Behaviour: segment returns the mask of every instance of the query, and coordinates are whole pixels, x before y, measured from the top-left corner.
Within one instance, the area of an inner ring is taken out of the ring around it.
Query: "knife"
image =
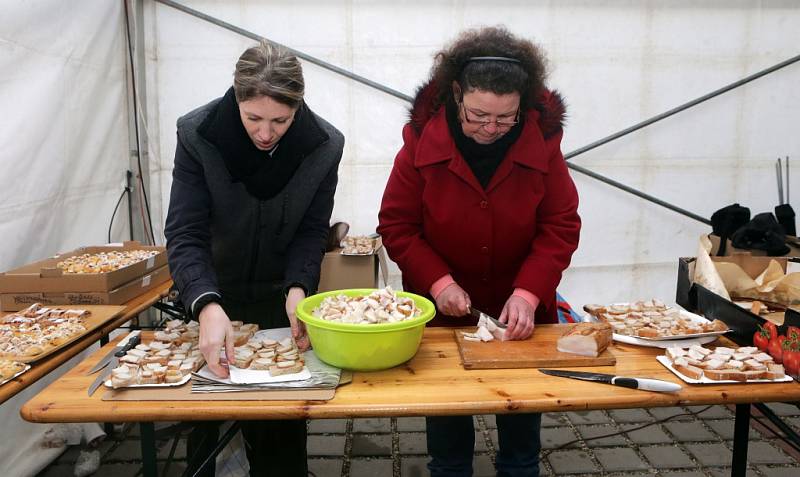
[[[126,352],[136,346],[140,341],[140,330],[135,330],[128,334],[128,336],[119,342],[117,346],[107,353],[86,375],[90,375],[95,373],[106,367],[116,353],[124,348]],[[136,339],[136,343],[129,347],[125,348],[129,343],[130,341]],[[120,357],[124,356],[124,352]]]
[[[474,307],[470,306],[469,314],[474,317],[480,320],[483,317],[488,320],[492,322],[500,328],[505,329],[507,328],[507,324],[501,322],[495,318],[474,308]]]
[[[112,371],[114,369],[119,365],[119,358],[125,355],[128,351],[140,343],[141,339],[138,330],[130,334],[126,337],[127,343],[121,348],[114,348],[113,353],[108,356],[105,369],[99,374],[90,386],[88,390],[88,394],[90,397],[105,380]],[[137,333],[135,335],[131,336],[133,333]]]
[[[611,374],[569,371],[546,369],[538,369],[542,373],[554,376],[606,383],[629,388],[649,391],[664,392],[676,392],[682,389],[682,385],[666,381],[654,379],[627,377],[616,376]]]

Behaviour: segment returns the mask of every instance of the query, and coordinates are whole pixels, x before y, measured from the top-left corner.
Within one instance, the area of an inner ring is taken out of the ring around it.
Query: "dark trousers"
[[[250,467],[250,475],[255,476],[307,477],[307,466],[306,443],[306,420],[274,420],[272,421],[242,421],[241,426],[246,445],[246,451]],[[277,292],[256,303],[234,303],[227,299],[222,305],[231,320],[239,320],[248,323],[257,323],[261,329],[288,327],[289,322],[285,312],[285,299],[282,292]],[[189,436],[187,443],[187,456],[189,460],[189,468],[196,469],[214,449],[219,438],[219,422],[205,422],[197,424]],[[215,466],[213,462],[198,476],[205,477],[214,477]]]
[[[306,448],[306,421],[302,420],[281,421],[241,421],[251,476],[271,476],[304,477],[308,476]],[[203,422],[197,424],[188,436],[187,447],[188,467],[194,472],[214,449],[219,438],[219,422]],[[215,460],[208,464],[198,476],[203,477],[215,477]]]
[[[428,452],[431,457],[428,467],[432,477],[467,477],[473,475],[472,463],[474,451],[475,433],[472,416],[442,416],[426,418]],[[495,465],[498,477],[539,477],[539,464],[541,415],[537,413],[532,414],[505,414],[496,416],[499,441]]]

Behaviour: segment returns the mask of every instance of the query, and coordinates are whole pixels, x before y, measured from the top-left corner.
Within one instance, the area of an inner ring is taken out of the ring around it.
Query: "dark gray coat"
[[[189,311],[198,298],[207,294],[219,294],[226,302],[243,303],[254,302],[294,285],[300,285],[310,293],[315,293],[319,280],[320,266],[324,251],[338,178],[338,167],[343,151],[344,137],[337,129],[318,116],[313,116],[329,138],[306,156],[284,189],[270,200],[260,200],[248,193],[242,182],[234,181],[218,149],[198,133],[198,128],[219,103],[218,99],[181,117],[177,123],[178,142],[175,158],[170,202],[165,231],[170,269],[182,301]]]

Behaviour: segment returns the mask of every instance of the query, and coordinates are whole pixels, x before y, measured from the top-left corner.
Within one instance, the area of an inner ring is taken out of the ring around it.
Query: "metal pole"
[[[569,168],[593,178],[617,188],[666,208],[703,223],[707,225],[712,225],[710,220],[650,195],[635,189],[622,183],[615,181],[576,164],[572,163],[566,163]]]
[[[414,102],[412,97],[364,77],[327,62],[306,54],[282,44],[272,41],[254,33],[185,6],[170,0],[155,0],[158,2],[184,12],[208,22],[226,29],[257,41],[264,40],[286,49],[299,58],[334,72],[405,101]]]
[[[739,80],[667,111],[613,134],[564,155],[565,159],[568,160],[576,156],[643,128],[647,126],[697,105],[775,71],[800,61],[800,54],[789,59]]]

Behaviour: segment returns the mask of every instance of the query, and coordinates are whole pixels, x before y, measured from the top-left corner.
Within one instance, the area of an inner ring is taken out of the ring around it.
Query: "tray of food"
[[[192,373],[200,369],[205,361],[198,347],[199,324],[194,321],[186,323],[181,320],[172,320],[167,323],[166,329],[154,332],[152,341],[140,343],[119,359],[119,366],[111,370],[110,378],[103,383],[110,388],[127,388],[177,386],[184,384],[190,380]]]
[[[585,305],[584,310],[597,319],[612,325],[615,340],[635,344],[641,344],[651,341],[695,340],[701,339],[699,343],[693,344],[704,344],[712,341],[729,330],[726,324],[719,320],[710,321],[703,317],[687,311],[669,306],[658,300],[650,300],[627,303],[617,303],[609,305]]]
[[[27,308],[4,316],[0,319],[0,359],[5,359],[27,363],[44,357],[67,344],[82,336],[90,329],[103,324],[97,321],[90,324],[88,320],[92,313],[88,310],[83,308],[47,307],[35,302]],[[122,307],[113,307],[119,310]]]
[[[693,384],[752,383],[786,382],[792,380],[791,376],[786,375],[783,366],[775,362],[770,355],[759,350],[755,347],[745,347],[733,348],[720,346],[713,348],[706,347],[699,345],[694,345],[687,348],[676,346],[667,348],[664,354],[655,358],[683,381]]]
[[[352,236],[346,236],[340,243],[342,249],[340,255],[363,256],[373,255],[381,246],[381,241],[379,236],[375,234],[367,236],[362,235]]]
[[[286,328],[279,329],[260,330],[242,346],[238,346],[234,348],[235,362],[230,365],[230,382],[238,384],[274,383],[309,379],[311,374],[305,365],[305,358],[290,335],[290,329]]]
[[[22,374],[31,368],[31,366],[27,364],[16,361],[4,359],[0,359],[0,386]]]

